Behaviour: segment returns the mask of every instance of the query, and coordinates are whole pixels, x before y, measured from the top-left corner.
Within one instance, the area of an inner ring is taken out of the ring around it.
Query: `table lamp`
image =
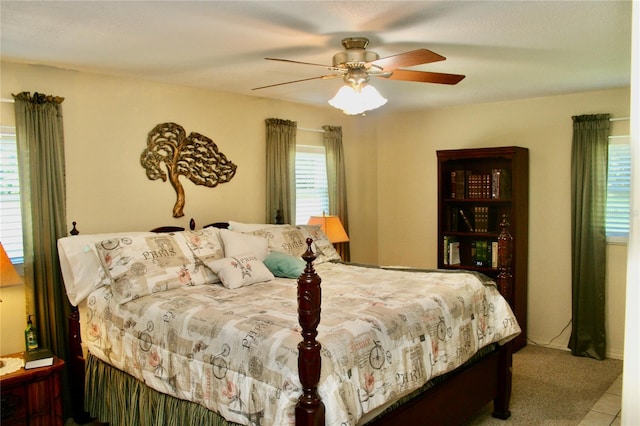
[[[16,270],[14,266],[10,260],[4,248],[0,242],[0,287],[6,287],[20,284],[22,283],[22,279]],[[0,359],[0,368],[4,367],[4,366],[7,361],[6,359]],[[2,300],[0,297],[0,303]],[[13,359],[8,361],[14,361]]]
[[[343,226],[339,217],[334,215],[325,215],[324,212],[322,216],[310,216],[308,223],[310,225],[320,225],[322,230],[328,238],[331,243],[336,244],[334,243],[348,242],[349,238]]]
[[[8,256],[4,248],[0,242],[0,287],[10,286],[17,285],[22,283],[22,279],[16,270],[14,266]]]

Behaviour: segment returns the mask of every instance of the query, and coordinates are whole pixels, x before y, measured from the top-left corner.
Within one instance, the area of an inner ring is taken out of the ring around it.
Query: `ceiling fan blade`
[[[284,85],[301,82],[319,79],[325,80],[326,79],[330,79],[340,77],[342,77],[342,74],[329,74],[331,75],[326,75],[308,78],[296,80],[280,83],[253,88],[250,90],[257,90]]]
[[[463,75],[440,73],[396,69],[390,76],[386,77],[391,80],[395,80],[430,83],[445,84],[454,85],[460,82],[460,81],[466,77]]]
[[[419,49],[379,59],[368,63],[384,70],[391,70],[399,68],[407,67],[429,63],[445,60],[446,58],[427,49]]]
[[[308,65],[320,67],[333,71],[343,71],[343,69],[341,68],[337,68],[332,66],[320,64],[304,62],[285,59],[273,58],[265,58],[265,60],[276,61],[290,63],[304,65]]]

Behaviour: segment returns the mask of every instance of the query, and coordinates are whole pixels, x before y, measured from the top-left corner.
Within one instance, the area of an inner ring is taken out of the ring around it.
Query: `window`
[[[296,151],[296,161],[295,165],[296,171],[296,224],[306,224],[311,216],[320,215],[324,212],[329,213],[328,189],[326,165],[326,155],[324,146],[316,146],[298,145]]]
[[[19,264],[23,263],[23,255],[22,224],[20,204],[20,190],[18,170],[17,148],[14,128],[1,126],[0,133],[0,240],[11,261],[15,264]]]
[[[631,164],[631,148],[628,136],[610,138],[608,160],[608,177],[607,194],[606,217],[606,233],[608,242],[626,242],[629,234],[630,204]]]

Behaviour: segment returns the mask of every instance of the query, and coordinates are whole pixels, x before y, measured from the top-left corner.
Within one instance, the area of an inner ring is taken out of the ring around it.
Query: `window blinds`
[[[22,224],[20,202],[20,187],[19,183],[17,149],[15,135],[15,129],[8,127],[0,127],[0,240],[7,254],[14,264],[18,264],[23,263],[23,249]]]
[[[298,145],[296,151],[296,224],[306,224],[311,216],[317,216],[323,213],[329,214],[328,190],[326,164],[326,155],[324,146],[310,146]]]
[[[631,167],[631,147],[629,142],[629,138],[617,138],[611,140],[609,144],[606,219],[606,229],[607,237],[616,239],[628,237],[629,231],[630,197]]]

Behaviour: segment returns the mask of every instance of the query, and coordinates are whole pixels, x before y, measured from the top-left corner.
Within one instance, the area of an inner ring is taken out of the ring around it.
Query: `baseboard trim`
[[[570,351],[566,345],[554,344],[549,344],[545,345],[532,343],[532,341],[528,341],[527,344],[541,347],[554,349],[566,351]],[[614,351],[607,350],[605,355],[608,358],[619,360],[624,360],[624,352]],[[536,339],[531,339],[534,340]]]

